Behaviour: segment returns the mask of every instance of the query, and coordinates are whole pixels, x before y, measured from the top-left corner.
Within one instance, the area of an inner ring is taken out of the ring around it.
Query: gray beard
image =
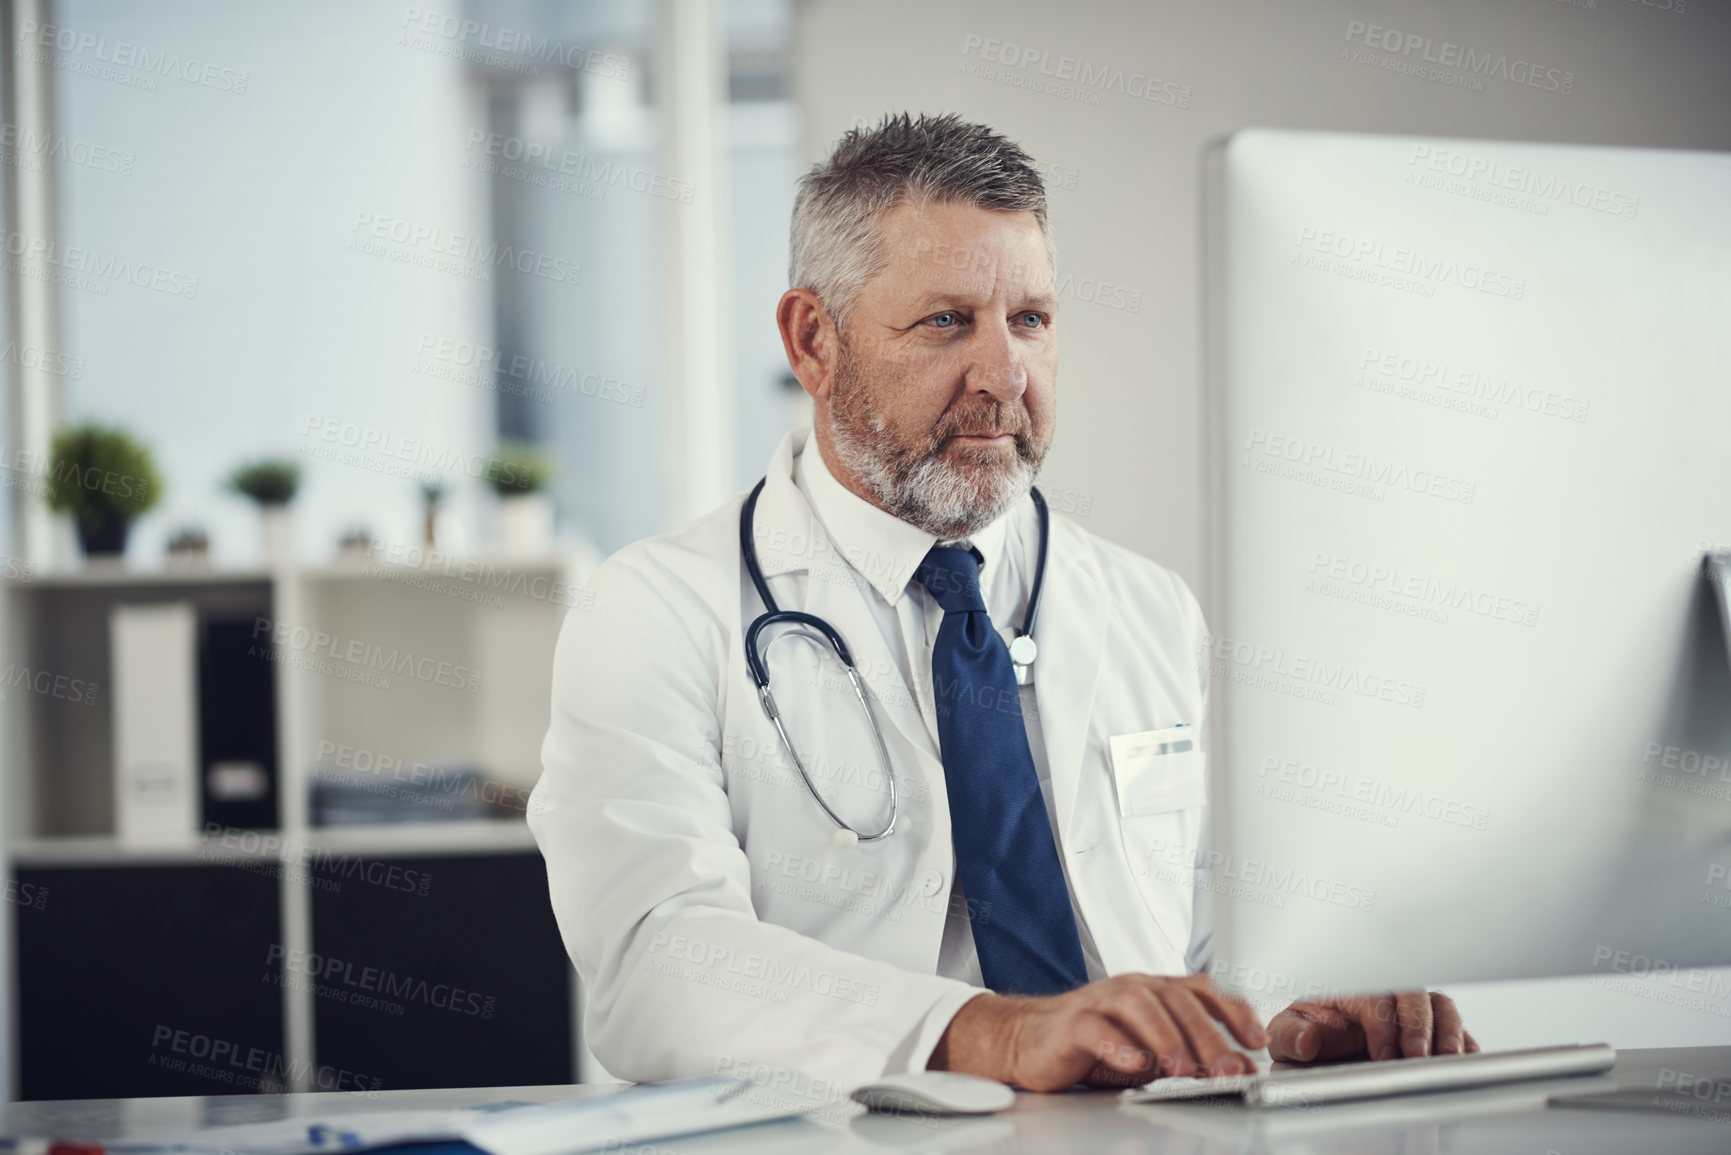
[[[1008,467],[960,466],[943,457],[944,443],[930,444],[922,451],[899,444],[874,406],[856,370],[845,356],[828,403],[833,445],[840,462],[860,480],[887,512],[942,540],[967,537],[988,526],[1029,492],[1041,464],[1024,437],[1016,437],[1016,455]]]

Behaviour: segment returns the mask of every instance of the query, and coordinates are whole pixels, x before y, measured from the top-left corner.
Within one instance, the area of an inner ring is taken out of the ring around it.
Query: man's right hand
[[[1034,1091],[1060,1091],[1080,1083],[1098,1086],[1136,1086],[1162,1076],[1217,1076],[1254,1073],[1255,1063],[1232,1047],[1216,1024],[1223,1022],[1242,1046],[1254,1049],[1267,1045],[1266,1032],[1248,1003],[1217,990],[1205,975],[1172,977],[1126,974],[1103,979],[1061,995],[1035,998],[982,994],[967,1002],[952,1020],[929,1060],[927,1068],[975,1074]]]

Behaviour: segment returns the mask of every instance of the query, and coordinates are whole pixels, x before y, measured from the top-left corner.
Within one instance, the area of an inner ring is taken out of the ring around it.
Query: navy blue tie
[[[939,546],[932,548],[914,576],[945,611],[931,659],[938,728],[959,878],[973,915],[972,930],[985,984],[994,992],[1030,995],[1056,994],[1087,983],[1086,971],[1069,896],[1028,742],[1009,650],[993,627],[981,596],[976,556],[964,549]]]

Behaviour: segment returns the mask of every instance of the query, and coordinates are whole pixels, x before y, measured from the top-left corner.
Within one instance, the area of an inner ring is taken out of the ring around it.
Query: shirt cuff
[[[975,997],[988,992],[983,987],[959,986],[933,1004],[918,1027],[892,1052],[886,1064],[884,1075],[923,1071],[944,1032],[960,1009]]]

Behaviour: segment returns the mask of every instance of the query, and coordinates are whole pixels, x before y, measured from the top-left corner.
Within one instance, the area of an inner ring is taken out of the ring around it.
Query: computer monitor
[[[1214,973],[1225,985],[1262,997],[1542,975],[1683,975],[1691,965],[1731,963],[1731,660],[1706,556],[1731,544],[1731,156],[1679,151],[1255,130],[1237,133],[1210,151],[1205,168],[1211,503],[1205,666],[1212,691],[1212,839],[1200,883],[1214,909]]]

